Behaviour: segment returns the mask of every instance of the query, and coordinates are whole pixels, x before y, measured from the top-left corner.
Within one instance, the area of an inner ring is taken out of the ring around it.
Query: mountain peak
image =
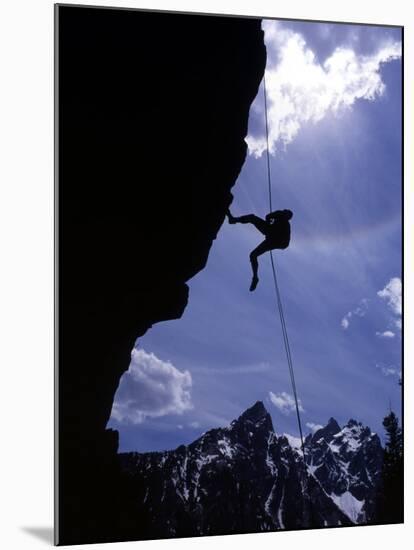
[[[257,401],[254,405],[244,411],[237,419],[232,421],[231,428],[238,426],[244,426],[245,428],[249,425],[254,425],[255,429],[259,427],[267,432],[270,431],[274,431],[272,422],[271,417],[269,413],[265,407],[262,401]],[[250,430],[252,426],[248,428]]]
[[[365,426],[360,422],[353,419],[350,419],[344,428],[348,430],[352,433],[354,437],[358,437],[360,440],[364,440],[370,437],[375,435],[368,426]]]
[[[327,426],[334,427],[338,427],[338,429],[340,429],[339,425],[336,420],[332,417],[331,416],[328,422]]]
[[[243,412],[240,418],[252,420],[252,421],[256,422],[264,417],[269,414],[264,405],[262,401],[257,401],[254,405],[247,409]]]
[[[346,426],[351,427],[357,426],[361,426],[362,424],[354,419],[351,418],[346,425]]]
[[[312,441],[316,441],[321,438],[330,439],[337,433],[340,432],[341,429],[337,421],[332,417],[331,417],[326,425],[315,432],[312,437]]]
[[[244,412],[253,411],[260,411],[266,413],[267,413],[267,409],[265,408],[264,404],[261,400],[257,400],[252,406],[245,410],[247,411]]]
[[[158,511],[157,522],[170,534],[177,536],[180,525],[170,513],[170,509],[187,510],[189,525],[196,526],[196,535],[235,529],[246,532],[246,526],[253,525],[256,531],[305,526],[307,520],[298,509],[297,503],[303,498],[301,480],[304,475],[312,488],[312,504],[321,526],[348,525],[365,522],[374,516],[374,500],[381,473],[382,451],[379,438],[360,442],[358,438],[359,428],[345,427],[341,430],[333,417],[307,447],[305,469],[303,463],[300,439],[288,434],[277,436],[274,432],[270,415],[261,401],[257,401],[228,426],[212,429],[187,447],[183,446],[169,453],[132,453],[121,455],[123,470],[141,479],[145,492],[140,493],[143,509],[149,506]],[[363,453],[358,451],[364,445]],[[244,511],[240,515],[240,505]],[[158,490],[162,483],[163,491]]]

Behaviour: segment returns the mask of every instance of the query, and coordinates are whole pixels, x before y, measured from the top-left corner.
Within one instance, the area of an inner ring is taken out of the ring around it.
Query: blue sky
[[[292,241],[287,250],[274,252],[306,433],[332,416],[342,423],[353,417],[382,434],[381,422],[391,403],[399,415],[401,402],[398,383],[401,361],[401,31],[395,28],[270,21],[264,23],[268,53],[267,81],[274,208],[291,208]],[[210,428],[226,425],[257,400],[262,400],[271,414],[276,432],[298,435],[295,415],[291,406],[291,390],[268,255],[260,257],[260,282],[255,292],[249,293],[251,274],[248,255],[262,237],[251,225],[223,225],[212,247],[206,268],[189,282],[190,300],[182,319],[155,325],[137,344],[129,371],[121,380],[109,425],[120,431],[120,450],[162,450],[188,443]],[[262,217],[268,212],[266,157],[263,148],[264,128],[263,91],[261,87],[250,114],[248,140],[250,152],[235,186],[232,210],[235,215],[254,213]]]

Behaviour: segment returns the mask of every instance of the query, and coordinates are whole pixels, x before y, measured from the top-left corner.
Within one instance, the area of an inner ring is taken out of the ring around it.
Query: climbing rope
[[[269,252],[271,263],[276,298],[281,324],[284,343],[288,365],[292,389],[294,397],[297,420],[300,436],[301,448],[304,466],[303,471],[303,476],[302,480],[304,492],[308,493],[311,517],[313,516],[313,511],[312,500],[309,492],[305,474],[306,468],[306,457],[299,403],[297,392],[293,363],[287,329],[284,314],[280,291],[277,276],[275,264],[271,249]],[[269,212],[273,212],[272,199],[271,170],[270,165],[269,140],[269,133],[267,105],[266,80],[264,75],[263,81],[264,83],[264,108],[265,114],[267,166],[268,192],[269,206]]]
[[[299,431],[304,464],[306,468],[305,450],[300,412],[299,401],[297,392],[292,357],[283,309],[282,301],[277,278],[275,263],[273,257],[272,251],[269,252],[270,257],[277,303],[279,312],[285,348],[289,370],[291,384],[295,402],[296,413]],[[269,212],[273,212],[272,201],[272,196],[271,173],[270,164],[269,141],[269,133],[267,107],[266,78],[264,73],[263,83],[264,81],[264,105],[265,117],[266,137],[267,149],[266,147],[267,157],[267,170],[268,186]]]

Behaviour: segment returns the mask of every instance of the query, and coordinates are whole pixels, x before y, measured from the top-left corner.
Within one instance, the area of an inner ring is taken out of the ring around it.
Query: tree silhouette
[[[377,523],[403,523],[404,496],[403,487],[404,478],[403,463],[403,439],[402,430],[399,424],[398,418],[394,412],[390,410],[390,413],[384,418],[383,423],[386,433],[386,442],[383,461],[382,478],[379,491],[377,503]]]

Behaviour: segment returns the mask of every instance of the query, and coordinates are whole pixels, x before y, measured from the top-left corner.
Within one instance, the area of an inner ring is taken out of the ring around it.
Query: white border
[[[1,424],[0,495],[1,516],[0,543],[3,548],[24,550],[45,546],[45,542],[21,529],[52,526],[53,436],[53,2],[49,0],[20,0],[2,3],[0,15],[0,54],[1,58],[0,115],[1,160],[0,165],[0,356],[1,376],[0,389]],[[412,423],[413,407],[410,402],[412,346],[407,335],[414,334],[413,315],[413,273],[412,268],[413,224],[410,218],[413,211],[413,163],[408,151],[413,151],[412,119],[413,79],[414,56],[413,51],[414,21],[407,0],[365,2],[358,0],[327,2],[323,0],[290,0],[284,3],[267,0],[248,1],[244,4],[228,0],[186,0],[109,1],[83,2],[84,4],[296,18],[396,24],[405,26],[405,84],[406,156],[405,193],[406,213],[405,272],[406,396],[406,465],[413,461],[413,439],[410,435]],[[406,525],[392,526],[159,541],[122,544],[122,548],[136,547],[152,549],[247,548],[255,544],[264,549],[288,545],[292,548],[322,549],[373,546],[377,549],[389,548],[397,544],[401,548],[408,548],[408,539],[413,537],[412,475],[407,468],[407,491]]]

